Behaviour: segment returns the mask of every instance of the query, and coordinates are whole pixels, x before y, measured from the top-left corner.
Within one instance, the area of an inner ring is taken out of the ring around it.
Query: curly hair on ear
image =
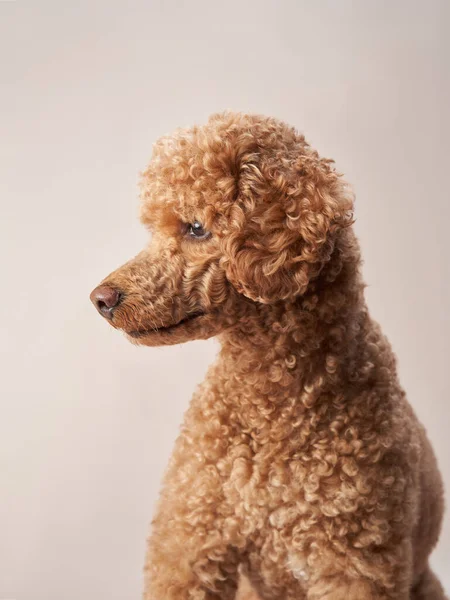
[[[291,300],[305,292],[310,281],[317,277],[333,253],[337,236],[353,222],[353,195],[333,167],[333,161],[321,158],[294,129],[268,118],[252,124],[251,132],[242,134],[234,142],[236,182],[235,198],[229,209],[228,230],[224,232],[222,264],[231,283],[242,293],[253,300],[265,303],[281,300]]]

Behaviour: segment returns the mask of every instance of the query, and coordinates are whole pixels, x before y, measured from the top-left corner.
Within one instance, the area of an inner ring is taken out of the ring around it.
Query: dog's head
[[[352,197],[329,160],[321,159],[295,130],[272,118],[227,113],[213,116],[205,126],[176,132],[172,137],[163,138],[155,144],[152,160],[142,179],[142,219],[151,231],[151,243],[143,252],[107,277],[91,296],[100,313],[115,327],[124,330],[132,340],[147,345],[173,344],[193,339],[204,339],[219,333],[261,306],[295,301],[305,295],[312,282],[316,282],[333,255],[339,237],[352,222]]]

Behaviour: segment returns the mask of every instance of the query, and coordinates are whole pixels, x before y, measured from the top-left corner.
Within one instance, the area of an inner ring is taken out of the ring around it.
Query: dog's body
[[[109,276],[92,294],[96,305],[115,327],[125,330],[133,341],[147,345],[169,344],[218,335],[223,349],[193,399],[169,465],[151,535],[146,566],[145,600],[232,599],[236,593],[239,570],[245,574],[263,600],[382,600],[443,600],[444,592],[428,566],[428,557],[437,540],[443,509],[442,486],[432,449],[398,382],[394,356],[387,340],[369,316],[363,296],[358,245],[351,226],[352,198],[329,162],[320,158],[295,131],[273,119],[227,114],[214,116],[205,127],[182,132],[158,144],[143,183],[143,217],[154,233],[150,248]]]

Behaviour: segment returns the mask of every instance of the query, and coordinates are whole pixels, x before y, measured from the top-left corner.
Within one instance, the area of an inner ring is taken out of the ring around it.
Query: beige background
[[[448,488],[450,481],[450,402],[449,171],[449,2],[377,1],[181,2],[17,2],[0,2],[1,93],[0,176],[1,335],[0,502],[0,597],[21,600],[119,600],[140,598],[145,535],[166,461],[188,400],[217,349],[214,340],[165,349],[137,349],[100,319],[87,298],[101,278],[140,249],[146,237],[136,218],[137,173],[147,162],[154,139],[178,126],[204,121],[209,113],[228,108],[272,114],[297,125],[323,154],[334,158],[357,192],[357,227],[363,247],[368,299],[374,316],[382,323],[398,354],[402,381],[434,444]],[[450,519],[449,514],[433,563],[450,591]]]

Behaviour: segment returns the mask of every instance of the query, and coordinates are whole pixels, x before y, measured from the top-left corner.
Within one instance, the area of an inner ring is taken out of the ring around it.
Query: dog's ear
[[[309,150],[308,154],[286,164],[282,168],[269,162],[255,161],[242,165],[235,202],[230,208],[222,241],[223,256],[222,261],[228,279],[238,291],[254,301],[270,303],[280,300],[291,300],[305,292],[310,281],[317,277],[332,255],[338,233],[352,223],[353,196],[332,167],[332,162],[318,157],[317,153]]]

